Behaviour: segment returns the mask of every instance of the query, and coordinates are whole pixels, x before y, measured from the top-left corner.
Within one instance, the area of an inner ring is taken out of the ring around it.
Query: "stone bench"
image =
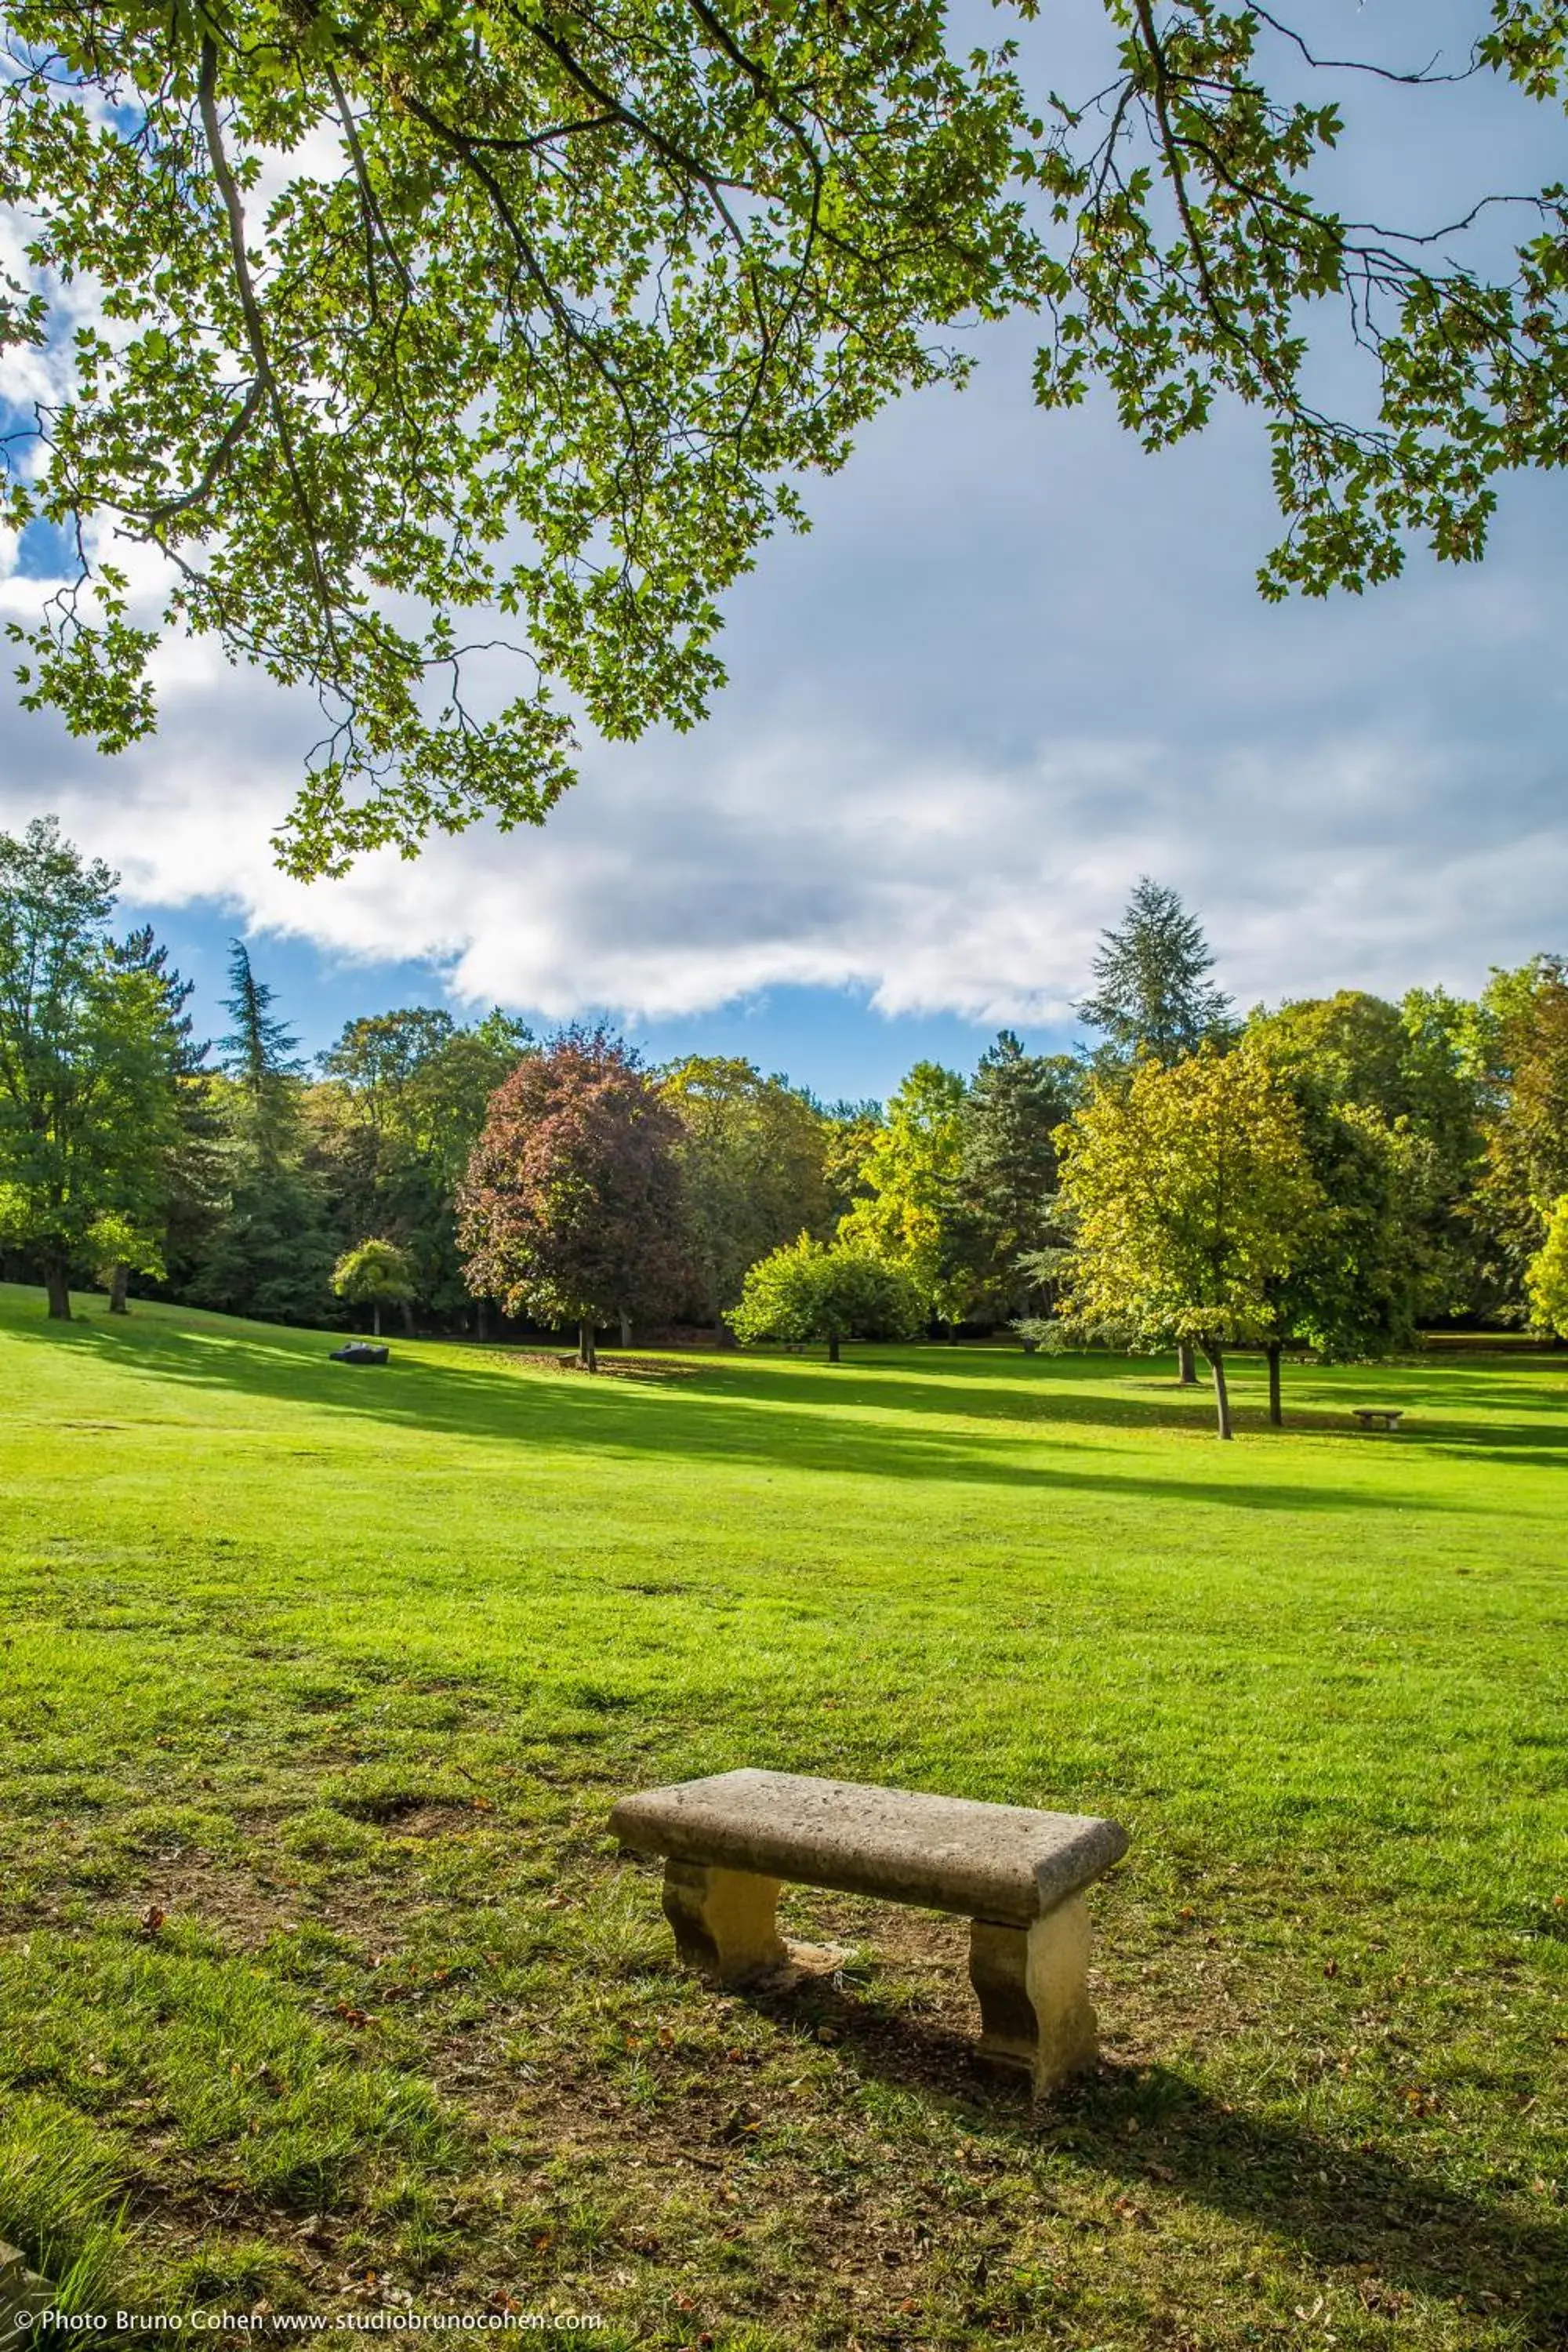
[[[633,1795],[616,1804],[609,1825],[626,1848],[666,1857],[663,1902],[681,1959],[721,1984],[736,1984],[782,1965],[788,1958],[774,1918],[783,1880],[951,1912],[971,1920],[970,1976],[982,2011],[981,2058],[1028,2075],[1037,2095],[1093,2061],[1098,2042],[1087,1983],[1090,1923],[1081,1892],[1125,1853],[1127,1833],[1113,1821],[754,1769],[741,1769]]]
[[[1403,1416],[1402,1410],[1370,1408],[1352,1408],[1353,1416],[1360,1425],[1368,1429],[1379,1426],[1390,1433],[1395,1433]]]

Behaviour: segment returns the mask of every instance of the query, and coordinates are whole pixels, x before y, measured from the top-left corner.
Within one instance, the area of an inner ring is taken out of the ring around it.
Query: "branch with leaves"
[[[0,412],[0,523],[51,526],[71,554],[66,580],[21,637],[23,698],[114,751],[156,726],[149,664],[166,634],[187,630],[319,698],[324,727],[279,852],[296,874],[332,872],[378,845],[413,854],[431,829],[540,821],[573,779],[579,725],[616,739],[699,721],[720,682],[720,602],[775,529],[804,527],[801,478],[842,465],[861,425],[900,392],[968,373],[951,331],[1024,306],[1049,319],[1035,382],[1047,409],[1108,386],[1125,425],[1153,449],[1200,429],[1227,394],[1267,418],[1286,536],[1260,572],[1265,593],[1363,587],[1399,571],[1413,534],[1456,561],[1482,553],[1500,476],[1568,458],[1568,193],[1478,189],[1447,223],[1356,223],[1321,199],[1321,170],[1367,89],[1507,80],[1525,104],[1559,105],[1568,86],[1568,22],[1559,0],[1477,0],[1473,48],[1403,67],[1327,56],[1277,8],[1200,0],[1103,0],[1113,59],[1097,96],[1031,108],[1012,47],[958,55],[942,0],[784,11],[765,0],[392,0],[373,9],[351,0],[11,0],[0,8],[0,195],[24,224],[26,268],[0,284],[0,364],[19,354],[28,398]],[[1376,386],[1367,415],[1336,415],[1312,395],[1338,322]]]
[[[697,721],[718,681],[718,602],[775,528],[802,521],[795,478],[841,464],[859,426],[896,391],[966,372],[938,339],[949,323],[1027,299],[1036,253],[1011,180],[1020,100],[1005,56],[950,58],[939,6],[849,12],[826,40],[816,18],[691,0],[618,0],[592,9],[404,0],[371,10],[271,0],[176,0],[176,5],[8,5],[0,86],[0,188],[25,209],[37,287],[6,289],[0,335],[41,351],[61,390],[10,421],[5,520],[55,525],[78,549],[74,575],[25,638],[24,695],[113,751],[156,724],[147,664],[165,630],[186,628],[320,698],[325,728],[279,852],[295,873],[338,871],[356,852],[473,821],[538,822],[571,780],[577,722],[616,738]],[[133,604],[151,570],[168,583],[155,625]],[[512,646],[464,622],[481,608],[516,625]]]

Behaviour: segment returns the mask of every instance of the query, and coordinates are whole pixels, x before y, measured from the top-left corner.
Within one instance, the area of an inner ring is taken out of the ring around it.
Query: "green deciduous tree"
[[[134,1272],[163,1276],[191,1230],[210,1211],[211,1123],[207,1111],[207,1043],[196,1040],[188,1004],[195,986],[170,966],[168,949],[157,941],[150,926],[142,926],[110,950],[120,967],[143,975],[163,1007],[173,1084],[162,1147],[141,1160],[137,1202],[124,1223],[127,1247],[107,1259],[110,1313],[127,1314],[129,1276]]]
[[[1297,1107],[1260,1057],[1246,1048],[1225,1054],[1208,1048],[1169,1067],[1144,1060],[1123,1083],[1098,1082],[1063,1135],[1062,1198],[1072,1221],[1073,1248],[1063,1318],[1089,1328],[1117,1328],[1137,1343],[1153,1345],[1185,1337],[1205,1353],[1213,1372],[1219,1435],[1232,1435],[1224,1349],[1235,1340],[1268,1339],[1274,1328],[1273,1288],[1302,1262],[1314,1239],[1324,1203],[1310,1170]]]
[[[490,1097],[532,1044],[527,1027],[497,1009],[472,1025],[460,1025],[445,1011],[415,1006],[351,1022],[321,1063],[323,1080],[307,1091],[303,1108],[312,1140],[314,1164],[331,1194],[333,1227],[344,1237],[373,1231],[392,1237],[408,1255],[416,1285],[414,1297],[423,1311],[438,1318],[454,1318],[471,1307],[457,1242],[455,1196],[485,1120]]]
[[[830,1363],[841,1360],[841,1342],[845,1338],[906,1339],[918,1330],[925,1310],[921,1293],[905,1266],[889,1261],[863,1241],[846,1239],[826,1244],[802,1234],[796,1242],[774,1251],[747,1272],[740,1301],[726,1318],[742,1341],[773,1339],[786,1342],[826,1341]]]
[[[353,1303],[372,1305],[374,1336],[381,1337],[381,1311],[383,1305],[407,1304],[415,1295],[414,1269],[406,1253],[384,1238],[370,1237],[342,1255],[332,1270],[331,1286],[334,1294]]]
[[[869,1188],[863,1174],[873,1147],[887,1124],[882,1102],[868,1098],[857,1101],[843,1099],[820,1107],[826,1128],[824,1172],[828,1194],[830,1218],[835,1225],[861,1200],[868,1197]]]
[[[1298,1104],[1312,1170],[1325,1197],[1325,1214],[1314,1249],[1276,1290],[1280,1328],[1270,1349],[1271,1392],[1277,1402],[1279,1339],[1300,1339],[1328,1357],[1372,1359],[1412,1342],[1422,1317],[1466,1305],[1475,1289],[1473,1224],[1467,1213],[1482,1148],[1479,1089],[1463,1067],[1463,1009],[1436,992],[1395,1004],[1360,991],[1254,1013],[1245,1034]]]
[[[118,879],[100,861],[85,862],[51,819],[39,819],[19,839],[0,834],[0,1236],[27,1252],[43,1270],[50,1318],[68,1320],[72,1264],[100,1269],[125,1263],[152,1273],[161,1267],[164,1202],[163,1170],[175,1122],[175,1075],[181,1055],[176,1015],[160,963],[136,941],[118,946],[108,930]]]
[[[1496,973],[1482,1000],[1482,1037],[1491,1103],[1486,1139],[1486,1165],[1478,1189],[1479,1212],[1496,1235],[1515,1314],[1523,1310],[1526,1270],[1543,1244],[1555,1203],[1568,1189],[1568,959],[1545,954],[1515,971]]]
[[[28,693],[112,747],[153,723],[147,662],[158,635],[129,612],[114,536],[163,558],[169,581],[162,625],[217,635],[227,651],[320,692],[328,723],[283,845],[294,871],[332,869],[353,851],[495,814],[536,822],[573,776],[569,699],[613,738],[694,720],[718,677],[715,603],[773,529],[800,517],[792,476],[841,464],[855,429],[901,387],[963,376],[970,362],[939,343],[948,321],[996,312],[1029,289],[1034,252],[1013,182],[1019,97],[1004,60],[949,58],[933,0],[821,18],[731,0],[632,0],[595,11],[402,0],[372,9],[300,7],[279,0],[75,6],[13,3],[5,13],[13,52],[0,92],[0,184],[26,192],[37,222],[33,290],[0,286],[5,339],[40,341],[61,331],[50,306],[59,282],[93,277],[109,288],[106,326],[82,328],[69,394],[39,413],[39,447],[11,476],[11,520],[84,525],[91,593],[69,592],[32,637]],[[463,696],[475,607],[500,606],[520,635],[503,709],[477,716]]]
[[[765,1077],[749,1062],[731,1056],[690,1056],[671,1065],[660,1076],[661,1090],[681,1122],[679,1155],[684,1177],[691,1255],[700,1287],[698,1302],[702,1320],[714,1324],[737,1302],[747,1268],[803,1229],[821,1237],[829,1228],[830,1208],[825,1165],[827,1139],[826,1124],[809,1102],[781,1077]]]
[[[1155,449],[1200,429],[1227,394],[1267,420],[1286,538],[1262,571],[1266,593],[1362,586],[1399,571],[1412,532],[1452,561],[1480,554],[1501,475],[1562,463],[1568,406],[1568,202],[1560,186],[1465,189],[1452,219],[1355,220],[1336,205],[1360,97],[1389,81],[1508,83],[1522,110],[1562,100],[1568,42],[1560,0],[1474,0],[1475,52],[1454,68],[1325,59],[1279,11],[1223,0],[1104,0],[1108,54],[1091,96],[1020,89],[1009,57],[965,57],[938,0],[802,12],[759,0],[633,0],[552,13],[479,0],[329,9],[280,0],[10,0],[0,104],[0,180],[33,214],[30,268],[0,284],[0,342],[45,345],[68,382],[12,464],[5,520],[54,524],[81,553],[81,571],[28,636],[27,697],[111,747],[154,723],[149,660],[164,630],[190,628],[321,697],[326,728],[281,848],[300,873],[493,811],[507,824],[539,819],[573,774],[569,701],[613,737],[697,718],[716,681],[717,603],[774,528],[799,520],[797,477],[842,463],[856,430],[901,388],[965,373],[942,331],[1021,302],[1048,314],[1036,390],[1048,410],[1107,385],[1125,426]],[[464,700],[465,656],[499,604],[521,643],[499,713]],[[141,616],[120,541],[166,570],[163,613]],[[1336,320],[1367,403],[1326,411],[1317,393],[1334,374]],[[76,317],[84,284],[107,289],[102,322]],[[1019,207],[1021,184],[1044,195],[1037,232]],[[1465,157],[1464,116],[1447,125],[1450,153]]]
[[[909,1276],[931,1317],[953,1322],[961,1318],[974,1289],[973,1276],[955,1249],[952,1218],[961,1163],[965,1084],[961,1075],[925,1060],[916,1064],[888,1103],[885,1125],[874,1130],[859,1175],[863,1192],[840,1223],[842,1238],[900,1267]]]
[[[584,1368],[595,1370],[595,1328],[615,1319],[667,1311],[689,1278],[679,1165],[680,1122],[632,1049],[603,1030],[569,1029],[519,1064],[495,1094],[459,1193],[459,1236],[471,1290],[551,1323],[575,1322]]]

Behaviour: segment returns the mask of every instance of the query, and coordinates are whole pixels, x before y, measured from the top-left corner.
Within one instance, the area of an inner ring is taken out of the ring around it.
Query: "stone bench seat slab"
[[[615,1807],[609,1823],[624,1846],[665,1857],[664,1906],[682,1960],[720,1984],[742,1984],[773,1973],[790,1956],[776,1927],[776,1901],[784,1880],[928,1907],[969,1917],[971,1980],[981,2009],[981,2062],[1026,2074],[1038,2095],[1094,2061],[1097,2024],[1088,1993],[1089,1921],[1082,1890],[1125,1853],[1127,1834],[1111,1821],[762,1770],[741,1769],[626,1797]]]
[[[1113,1821],[750,1769],[635,1794],[618,1802],[609,1825],[625,1845],[681,1862],[712,1865],[1026,1927],[1103,1874],[1127,1849],[1127,1834]]]

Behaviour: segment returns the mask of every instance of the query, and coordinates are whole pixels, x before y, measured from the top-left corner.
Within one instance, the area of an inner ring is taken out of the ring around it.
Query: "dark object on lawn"
[[[385,1345],[375,1345],[366,1342],[351,1342],[331,1352],[331,1360],[361,1365],[384,1365],[388,1360],[390,1349]]]
[[[666,1857],[664,1905],[682,1959],[723,1985],[765,1975],[790,1958],[773,1917],[782,1879],[952,1912],[971,1920],[970,1974],[982,2012],[981,2059],[1026,2074],[1036,2094],[1045,2092],[1095,2060],[1097,2028],[1086,1985],[1090,1925],[1081,1892],[1124,1853],[1127,1834],[1112,1821],[753,1769],[741,1769],[625,1797],[611,1812],[610,1828],[627,1847]]]

